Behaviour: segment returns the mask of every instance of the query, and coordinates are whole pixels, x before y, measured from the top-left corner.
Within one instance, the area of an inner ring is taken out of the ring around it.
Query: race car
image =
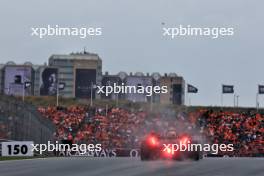
[[[195,161],[202,159],[202,152],[198,151],[189,151],[188,148],[188,144],[196,144],[199,142],[192,140],[191,136],[186,134],[176,135],[176,133],[168,134],[166,136],[162,136],[156,133],[152,132],[151,133],[147,135],[144,139],[141,144],[140,152],[141,160],[144,161],[148,160],[167,159],[177,160],[181,161],[185,159],[191,159]],[[180,145],[181,146],[183,147],[181,149],[185,149],[187,150],[180,150]]]

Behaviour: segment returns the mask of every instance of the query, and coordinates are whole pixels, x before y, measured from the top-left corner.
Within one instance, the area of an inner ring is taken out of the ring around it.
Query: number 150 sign
[[[32,146],[33,142],[34,141],[14,141],[12,142],[2,142],[2,156],[33,156]]]

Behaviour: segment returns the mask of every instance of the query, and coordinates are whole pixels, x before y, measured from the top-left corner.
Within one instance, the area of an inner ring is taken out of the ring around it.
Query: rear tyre
[[[194,152],[192,159],[195,161],[199,161],[201,158],[201,152]]]
[[[151,159],[151,157],[150,152],[146,149],[145,145],[141,145],[141,148],[140,157],[142,161],[146,161]]]
[[[179,155],[174,157],[173,159],[177,161],[183,161],[185,158],[184,154],[180,152]]]

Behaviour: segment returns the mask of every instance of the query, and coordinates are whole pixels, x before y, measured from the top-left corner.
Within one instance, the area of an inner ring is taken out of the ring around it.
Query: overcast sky
[[[184,77],[187,83],[191,83],[199,88],[199,94],[190,95],[192,105],[220,105],[221,84],[235,84],[235,91],[239,96],[239,105],[244,106],[255,106],[256,100],[257,84],[264,84],[264,59],[263,55],[264,49],[263,42],[264,36],[263,32],[264,22],[264,0],[220,0],[216,1],[208,0],[144,0],[74,0],[70,1],[60,0],[46,0],[41,2],[34,0],[1,0],[0,7],[0,62],[5,63],[12,60],[19,64],[29,60],[34,64],[42,64],[48,61],[50,54],[66,54],[83,50],[84,46],[88,52],[98,53],[103,60],[103,70],[112,73],[118,73],[119,71],[134,72],[138,71],[167,73],[174,72]],[[162,27],[173,27],[181,24],[205,27],[235,27],[235,36],[218,39],[211,39],[204,37],[192,37],[170,40],[162,37]],[[31,27],[45,27],[49,24],[53,26],[57,24],[64,27],[103,27],[103,36],[94,38],[80,39],[76,37],[52,37],[41,39],[31,36]],[[224,105],[233,105],[233,95],[224,95]],[[264,95],[260,99],[260,104],[264,107]]]

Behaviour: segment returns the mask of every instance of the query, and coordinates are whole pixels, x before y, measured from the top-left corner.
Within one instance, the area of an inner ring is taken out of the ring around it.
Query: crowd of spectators
[[[55,137],[59,139],[69,140],[73,140],[73,134],[80,128],[81,124],[85,118],[85,116],[87,111],[88,110],[83,107],[75,106],[71,106],[67,108],[59,107],[52,107],[50,106],[46,108],[38,108],[39,112],[46,117],[51,120],[56,127],[56,132]]]
[[[210,143],[225,144],[234,144],[235,151],[231,153],[222,153],[223,155],[244,156],[251,156],[260,153],[264,153],[263,149],[264,143],[264,116],[259,114],[255,114],[248,112],[239,113],[229,112],[215,112],[206,110],[202,110],[186,113],[182,112],[176,113],[169,109],[154,113],[141,110],[130,110],[122,108],[93,108],[74,106],[66,108],[58,107],[39,107],[39,112],[52,121],[56,126],[57,131],[54,137],[58,140],[70,140],[74,143],[101,143],[103,148],[113,149],[114,148],[138,148],[140,145],[140,140],[148,133],[153,130],[163,134],[171,130],[192,133],[205,137]]]
[[[0,105],[0,139],[5,139],[9,138],[10,134],[11,134],[9,128],[8,129],[8,125],[7,121],[8,123],[8,118],[7,118],[5,113],[4,115],[4,111],[2,107]]]
[[[7,128],[5,124],[0,122],[0,139],[4,139],[8,137],[8,135]]]
[[[233,143],[235,149],[232,155],[239,156],[246,156],[257,155],[260,153],[264,154],[264,116],[262,115],[249,112],[238,113],[230,112],[213,112],[208,111],[198,118],[201,129],[205,129],[204,133],[213,143],[226,144]]]

